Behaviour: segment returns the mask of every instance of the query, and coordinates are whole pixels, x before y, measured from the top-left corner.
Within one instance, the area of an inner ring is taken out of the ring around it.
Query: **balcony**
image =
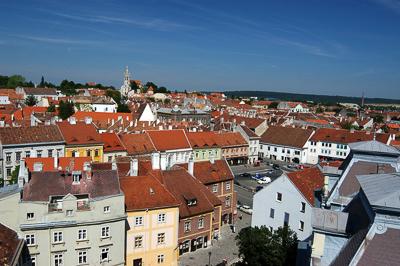
[[[91,206],[89,202],[87,201],[77,201],[76,204],[76,210],[79,211],[89,211],[91,210]],[[51,212],[63,212],[63,203],[61,202],[57,202],[59,203],[49,203],[48,206],[48,211]]]

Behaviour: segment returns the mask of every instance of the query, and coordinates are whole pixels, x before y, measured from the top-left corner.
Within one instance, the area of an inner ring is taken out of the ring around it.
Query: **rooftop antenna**
[[[364,106],[364,102],[365,98],[364,100],[365,95],[365,91],[363,89],[362,94],[361,105],[362,109]]]

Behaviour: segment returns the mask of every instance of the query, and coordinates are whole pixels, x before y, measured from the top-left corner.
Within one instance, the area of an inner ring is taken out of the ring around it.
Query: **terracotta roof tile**
[[[148,130],[150,131],[146,131],[155,147],[158,151],[174,150],[183,149],[190,149],[191,147],[189,143],[185,134],[184,130]]]
[[[372,140],[374,138],[373,134],[365,131],[356,131],[352,132],[348,130],[339,129],[319,128],[315,133],[310,140],[315,141],[319,141],[335,143],[339,143],[346,144],[363,141]],[[376,134],[376,140],[386,144],[390,138],[389,134]]]
[[[152,143],[150,138],[147,134],[143,133],[141,134],[122,134],[121,133],[120,138],[126,148],[129,155],[136,155],[149,154],[155,151],[156,151],[153,144]]]
[[[197,148],[216,147],[220,147],[216,134],[213,132],[187,132],[186,134],[192,148]]]
[[[47,125],[45,126],[23,127],[10,127],[0,128],[0,140],[3,145],[21,144],[34,143],[41,143],[54,142],[63,143],[64,139],[60,131],[57,126],[53,125]]]
[[[261,137],[260,142],[292,147],[301,148],[303,147],[312,134],[314,132],[310,129],[305,129],[288,127],[284,127],[270,126],[264,133]]]
[[[116,133],[103,133],[99,135],[101,136],[101,138],[104,143],[104,152],[109,152],[126,151],[126,149],[122,142]]]
[[[46,157],[36,158],[31,157],[29,158],[25,158],[25,162],[26,166],[29,170],[29,171],[33,171],[33,167],[35,163],[42,163],[43,169],[43,171],[56,171],[61,170],[66,171],[68,166],[70,171],[74,170],[78,171],[82,171],[85,163],[91,163],[91,157],[61,157],[57,158],[57,164],[58,166],[56,170],[54,167],[54,162],[55,158],[50,157]]]
[[[83,122],[76,122],[76,124],[71,124],[67,121],[64,121],[57,124],[65,140],[67,145],[83,145],[104,144],[100,135],[96,130],[93,124],[87,124]]]
[[[292,182],[298,189],[312,206],[315,204],[314,191],[323,187],[324,183],[324,175],[319,169],[315,167],[316,168],[307,168],[303,170],[289,173],[286,174]]]

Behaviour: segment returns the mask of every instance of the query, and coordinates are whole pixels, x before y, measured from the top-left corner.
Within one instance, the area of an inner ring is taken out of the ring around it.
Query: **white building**
[[[54,100],[56,100],[58,99],[58,95],[56,89],[54,88],[40,88],[22,87],[17,87],[16,89],[16,93],[18,94],[22,94],[25,100],[28,96],[32,96],[31,95],[35,97],[37,101],[41,101],[42,98],[50,98]]]
[[[287,225],[296,233],[299,240],[305,240],[312,234],[312,226],[311,222],[312,216],[312,208],[320,203],[320,199],[316,196],[322,188],[324,184],[324,177],[318,168],[309,168],[301,171],[284,174],[255,194],[253,200],[252,226],[267,226],[271,231]]]
[[[56,125],[45,125],[47,126],[24,127],[18,127],[10,128],[8,127],[0,128],[0,163],[1,167],[0,180],[4,180],[8,181],[12,172],[19,163],[22,158],[31,157],[51,157],[55,156],[62,157],[64,156],[65,141],[58,128]]]
[[[0,207],[4,215],[0,215],[0,222],[11,228],[24,238],[27,244],[33,265],[50,265],[54,266],[71,265],[125,265],[125,217],[124,196],[120,190],[119,185],[117,171],[105,170],[91,171],[89,166],[83,171],[75,171],[70,174],[55,171],[51,172],[32,172],[28,182],[27,170],[21,168],[20,175],[21,185],[25,182],[24,186],[13,185],[6,191],[0,189]]]
[[[111,97],[98,97],[94,99],[93,100],[91,104],[92,110],[96,112],[102,112],[115,113],[117,110],[118,105],[117,104]]]
[[[10,104],[9,96],[7,95],[0,95],[0,104],[2,105],[6,104]]]
[[[314,131],[309,129],[305,129],[288,127],[284,127],[270,126],[264,133],[261,137],[260,142],[259,157],[268,159],[288,162],[301,163],[306,163],[307,159],[308,146],[307,142],[314,133]]]
[[[248,153],[248,164],[253,164],[257,162],[258,161],[259,151],[260,146],[259,142],[261,138],[254,133],[256,132],[254,132],[246,126],[244,125],[239,125],[241,126],[236,126],[235,131],[239,132],[248,143],[249,144]]]

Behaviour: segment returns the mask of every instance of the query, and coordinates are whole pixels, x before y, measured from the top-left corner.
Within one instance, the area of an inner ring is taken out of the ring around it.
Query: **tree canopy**
[[[59,106],[59,117],[64,120],[68,118],[74,114],[75,112],[74,108],[74,104],[72,102],[66,101],[68,102],[60,101]]]
[[[28,95],[26,99],[25,100],[25,104],[29,106],[35,106],[37,103],[37,99],[32,95]]]
[[[268,109],[276,109],[277,108],[279,103],[277,102],[272,102],[268,107]]]
[[[296,265],[296,255],[298,239],[295,233],[287,226],[278,228],[278,229],[272,232],[264,226],[260,227],[251,227],[243,228],[236,237],[236,239],[239,249],[239,255],[243,258],[242,265],[262,266],[267,265],[281,266],[282,265]]]

